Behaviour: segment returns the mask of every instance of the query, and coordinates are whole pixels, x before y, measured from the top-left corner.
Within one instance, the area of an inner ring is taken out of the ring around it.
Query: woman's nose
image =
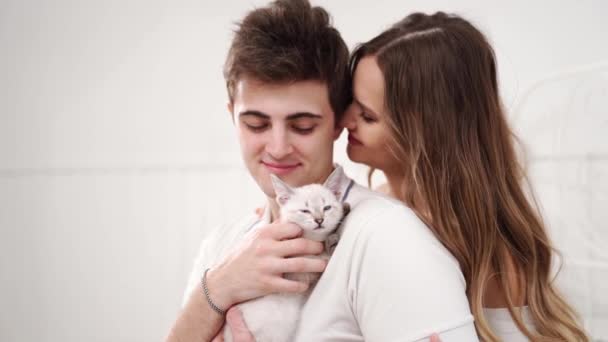
[[[347,109],[344,114],[339,124],[343,127],[350,130],[354,129],[356,127],[356,123],[354,113],[355,107],[352,103]]]

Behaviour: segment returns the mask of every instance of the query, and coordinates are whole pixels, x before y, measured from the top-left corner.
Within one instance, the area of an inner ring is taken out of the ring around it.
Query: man
[[[242,155],[248,170],[269,200],[262,218],[252,215],[221,227],[204,240],[190,278],[183,309],[170,334],[168,341],[209,341],[220,331],[228,309],[239,303],[272,293],[291,293],[307,291],[308,285],[282,278],[282,274],[289,272],[325,272],[307,300],[294,341],[399,341],[420,339],[434,332],[457,327],[457,334],[450,336],[471,340],[476,338],[465,294],[465,285],[457,263],[412,212],[398,203],[382,197],[354,183],[342,174],[340,198],[351,205],[352,211],[340,229],[341,239],[329,262],[304,256],[322,252],[323,244],[300,238],[301,229],[295,225],[278,223],[279,212],[270,178],[271,172],[292,186],[324,182],[332,172],[342,173],[341,168],[333,164],[333,142],[341,133],[336,123],[351,101],[347,47],[337,30],[331,26],[327,12],[319,7],[311,7],[307,0],[278,0],[265,7],[250,12],[240,24],[232,43],[225,66],[230,111],[238,134]],[[444,342],[451,337],[442,335]]]

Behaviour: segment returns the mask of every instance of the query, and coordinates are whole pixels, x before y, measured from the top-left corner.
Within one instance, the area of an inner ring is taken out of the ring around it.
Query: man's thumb
[[[241,312],[237,307],[233,307],[227,311],[226,319],[230,328],[234,342],[256,341],[246,325]]]

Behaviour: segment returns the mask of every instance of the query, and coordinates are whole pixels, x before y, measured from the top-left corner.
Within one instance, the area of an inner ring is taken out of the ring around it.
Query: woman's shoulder
[[[501,340],[517,342],[522,341],[529,341],[529,339],[522,333],[511,316],[509,310],[506,308],[484,308],[483,311],[484,316],[494,333],[498,335]],[[536,331],[532,316],[527,306],[523,306],[515,309],[521,310],[521,314],[524,325],[531,331]]]

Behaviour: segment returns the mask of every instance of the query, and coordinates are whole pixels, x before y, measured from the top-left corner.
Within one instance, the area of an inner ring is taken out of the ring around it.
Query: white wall
[[[0,0],[0,281],[0,341],[162,341],[176,315],[189,268],[201,238],[224,217],[250,211],[263,200],[240,162],[238,148],[225,107],[226,99],[221,70],[234,22],[260,1],[152,1]],[[552,1],[419,1],[382,0],[372,1],[317,1],[334,15],[335,23],[351,46],[367,39],[411,11],[446,10],[467,16],[486,32],[496,48],[505,103],[511,110],[534,81],[559,71],[608,59],[607,24],[608,4],[603,1],[576,1],[557,5]],[[556,155],[554,134],[561,127],[550,111],[543,116],[513,116],[521,136],[540,151],[533,178],[539,181],[541,200],[553,223],[563,215],[573,219],[554,231],[578,231],[578,218],[586,219],[585,228],[600,239],[608,240],[605,216],[607,180],[606,106],[598,102],[587,125],[569,135],[559,146],[558,153],[577,141],[593,141],[573,149],[578,153],[566,161]],[[601,321],[608,319],[607,272],[602,263],[592,278],[585,265],[580,288],[601,304],[579,303],[588,316]],[[577,245],[569,248],[567,238],[559,246],[588,261],[602,261],[603,256]],[[346,161],[343,139],[337,145],[337,159],[362,182],[365,170]],[[553,104],[557,90],[534,97],[541,106]],[[573,194],[556,185],[568,177],[579,191]],[[597,322],[591,326],[598,337],[608,338]],[[535,114],[530,104],[521,111]],[[545,139],[538,139],[538,132],[548,132]]]

